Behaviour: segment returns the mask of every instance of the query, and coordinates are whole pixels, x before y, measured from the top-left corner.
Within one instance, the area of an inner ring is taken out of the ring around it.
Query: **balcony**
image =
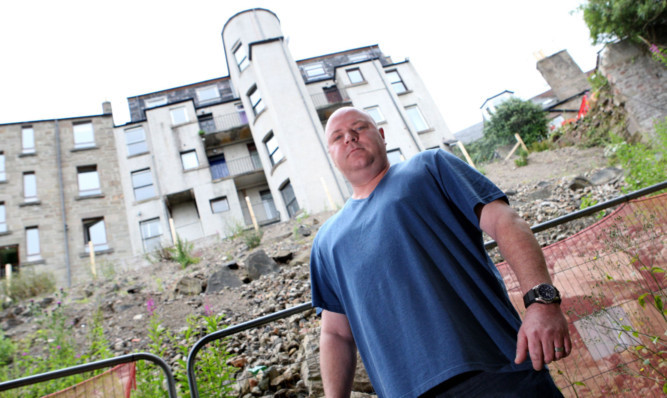
[[[324,121],[328,119],[331,114],[336,110],[342,107],[351,105],[351,101],[345,91],[341,90],[336,87],[324,88],[322,93],[311,94],[311,99],[318,113],[319,118]]]
[[[212,159],[209,160],[211,173],[213,180],[217,179],[229,177],[239,176],[256,172],[263,171],[263,168],[260,160],[258,156],[249,156],[227,161],[216,161]]]
[[[237,141],[251,138],[251,133],[248,125],[248,121],[245,112],[234,112],[216,116],[207,116],[199,118],[199,124],[200,130],[204,132],[203,140],[207,149],[230,143]]]

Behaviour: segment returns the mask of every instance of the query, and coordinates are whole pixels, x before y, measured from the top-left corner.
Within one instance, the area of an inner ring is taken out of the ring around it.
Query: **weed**
[[[246,231],[243,235],[244,241],[250,250],[251,249],[257,247],[260,245],[263,234],[262,230],[257,231],[251,230],[253,231]]]
[[[517,167],[523,167],[527,165],[528,163],[528,152],[523,149],[519,149],[519,157],[513,161]]]
[[[14,300],[21,300],[33,297],[46,293],[52,293],[55,289],[55,279],[52,274],[45,272],[37,273],[31,268],[22,268],[21,272],[12,277],[11,286],[8,290],[3,285],[3,289],[8,297]]]
[[[189,265],[193,264],[197,264],[201,258],[195,257],[191,254],[194,246],[192,243],[187,242],[187,240],[181,240],[180,236],[177,235],[177,241],[175,246],[168,249],[171,255],[171,259],[175,261],[185,268]]]

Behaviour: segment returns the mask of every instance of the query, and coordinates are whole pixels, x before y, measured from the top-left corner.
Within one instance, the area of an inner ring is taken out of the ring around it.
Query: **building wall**
[[[0,246],[19,245],[19,257],[22,269],[33,268],[38,272],[48,272],[54,275],[59,286],[86,281],[91,277],[90,261],[84,236],[84,219],[103,218],[107,247],[96,249],[96,263],[118,268],[121,259],[128,256],[130,252],[122,189],[119,183],[119,172],[112,126],[112,116],[107,115],[13,124],[0,126],[0,135],[4,154],[6,159],[7,181],[0,185],[0,201],[5,202],[9,232],[0,236]],[[93,195],[86,195],[79,192],[78,167],[92,167],[97,169],[100,192]],[[94,142],[92,146],[80,149],[75,148],[73,126],[82,123],[92,123]],[[28,261],[26,246],[26,230],[30,227],[38,227],[40,256],[36,261]],[[26,203],[23,197],[23,172],[35,172],[37,183],[37,202]],[[27,156],[21,153],[21,129],[28,126],[33,127],[35,140],[35,153]],[[59,170],[62,174],[62,195],[67,219],[63,219]],[[66,247],[69,251],[69,271],[68,266]]]
[[[642,49],[636,44],[627,40],[616,43],[609,44],[604,48],[599,57],[599,69],[607,78],[613,87],[615,98],[620,102],[624,102],[629,116],[629,129],[633,132],[641,131],[649,138],[655,135],[654,123],[663,120],[667,115],[667,75],[664,65],[651,58],[650,54]]]
[[[584,91],[590,89],[590,85],[587,80],[586,76],[565,49],[537,62],[537,68],[552,89],[559,101],[563,101]]]

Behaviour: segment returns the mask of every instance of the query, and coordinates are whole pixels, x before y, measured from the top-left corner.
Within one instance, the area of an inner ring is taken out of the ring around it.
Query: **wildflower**
[[[213,311],[209,304],[207,302],[204,306],[204,309],[205,315],[209,317],[212,316],[213,312]]]
[[[58,344],[56,347],[57,350],[60,350],[61,348],[60,344],[59,346]]]
[[[27,352],[23,352],[22,351],[21,356],[26,356],[29,354]]]
[[[146,304],[147,306],[147,310],[150,316],[153,316],[156,306],[154,301],[152,297],[149,297]]]
[[[660,51],[657,45],[653,44],[649,48],[651,52],[655,54],[658,54]]]

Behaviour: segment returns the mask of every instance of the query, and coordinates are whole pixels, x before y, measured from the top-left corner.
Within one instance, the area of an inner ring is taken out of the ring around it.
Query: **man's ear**
[[[382,127],[381,127],[379,128],[378,129],[378,130],[380,134],[384,141],[385,137],[384,131]]]

